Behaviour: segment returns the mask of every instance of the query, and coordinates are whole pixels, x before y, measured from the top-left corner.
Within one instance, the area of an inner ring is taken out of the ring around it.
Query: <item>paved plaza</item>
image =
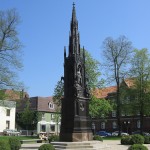
[[[109,147],[110,145],[110,150],[127,150],[129,146],[130,145],[122,145],[120,144],[120,140],[104,140],[103,143],[108,145]],[[148,149],[149,150],[150,150],[150,144],[145,144],[145,145]]]
[[[103,144],[106,144],[109,148],[106,149],[109,150],[107,149],[113,150],[127,150],[129,146],[130,145],[122,145],[120,144],[120,140],[105,140],[104,139]],[[30,149],[34,150],[38,150],[38,147],[43,144],[45,143],[37,143],[35,144],[22,144],[22,148],[19,150],[32,150]],[[145,145],[148,149],[149,150],[150,150],[150,144],[145,144]]]

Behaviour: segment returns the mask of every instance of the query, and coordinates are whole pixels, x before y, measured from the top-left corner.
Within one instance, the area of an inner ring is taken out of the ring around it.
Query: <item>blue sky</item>
[[[150,0],[81,0],[14,0],[0,0],[0,10],[5,10],[13,8],[16,8],[20,16],[22,21],[18,28],[19,37],[24,46],[23,48],[24,54],[23,59],[24,69],[19,75],[20,80],[23,81],[27,88],[26,90],[30,96],[44,96],[42,97],[52,96],[55,87],[58,81],[63,74],[63,58],[64,46],[68,46],[69,42],[69,36],[70,24],[72,9],[72,3],[75,2],[76,8],[77,17],[79,25],[80,39],[81,47],[84,46],[94,58],[101,62],[104,60],[101,54],[102,49],[101,47],[103,42],[105,38],[110,36],[117,39],[121,35],[125,35],[132,43],[134,47],[139,49],[144,48],[148,48],[150,51]]]

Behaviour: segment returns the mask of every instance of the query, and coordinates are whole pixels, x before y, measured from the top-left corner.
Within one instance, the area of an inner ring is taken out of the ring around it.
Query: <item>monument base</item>
[[[93,133],[91,132],[83,132],[79,133],[64,133],[60,134],[60,141],[72,142],[76,142],[89,141],[93,140]]]
[[[97,141],[84,141],[82,142],[51,142],[51,143],[55,148],[57,150],[63,150],[61,149],[70,150],[72,149],[73,150],[87,150],[85,149],[90,150],[109,150],[112,148],[110,147],[106,144],[103,144],[103,142]]]

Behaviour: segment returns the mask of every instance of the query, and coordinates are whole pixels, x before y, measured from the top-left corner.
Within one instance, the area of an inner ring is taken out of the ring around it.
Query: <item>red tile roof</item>
[[[29,98],[29,94],[26,92],[13,90],[11,89],[3,89],[5,90],[0,90],[4,92],[5,95],[6,93],[6,98],[4,99],[9,100],[17,100],[23,98],[24,99],[25,98]],[[22,94],[23,94],[23,95],[22,96]]]
[[[116,86],[110,86],[112,87],[108,87],[99,89],[95,89],[93,93],[97,98],[106,98],[107,97],[109,93],[113,93],[116,92],[117,88]]]

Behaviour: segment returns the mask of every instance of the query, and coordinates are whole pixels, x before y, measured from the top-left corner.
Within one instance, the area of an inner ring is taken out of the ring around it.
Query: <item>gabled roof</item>
[[[6,93],[6,95],[5,99],[8,100],[16,100],[20,99],[29,98],[29,94],[26,92],[22,91],[18,91],[11,89],[2,89],[4,90],[0,90],[4,92],[5,95]]]
[[[93,96],[94,95],[98,98],[107,98],[109,94],[109,96],[112,94],[116,93],[117,89],[117,86],[109,86],[111,87],[99,88],[101,89],[96,88],[93,92]],[[130,88],[134,86],[135,78],[126,78],[128,79],[124,79],[120,85],[121,86],[128,86],[126,87]]]
[[[110,86],[112,87],[107,87],[99,89],[98,88],[93,91],[93,95],[94,95],[98,98],[105,98],[109,95],[108,94],[116,92],[117,88],[116,86]]]
[[[126,78],[128,79],[124,79],[125,84],[130,88],[134,86],[135,78]]]
[[[56,111],[58,107],[53,101],[53,97],[40,97],[36,96],[38,97],[32,97],[29,99],[30,105],[30,109],[33,110],[41,112],[56,112]],[[23,110],[26,106],[26,102],[28,101],[24,100],[21,100],[18,105],[17,110],[18,111],[23,111]],[[54,107],[50,107],[50,105],[52,106]]]

